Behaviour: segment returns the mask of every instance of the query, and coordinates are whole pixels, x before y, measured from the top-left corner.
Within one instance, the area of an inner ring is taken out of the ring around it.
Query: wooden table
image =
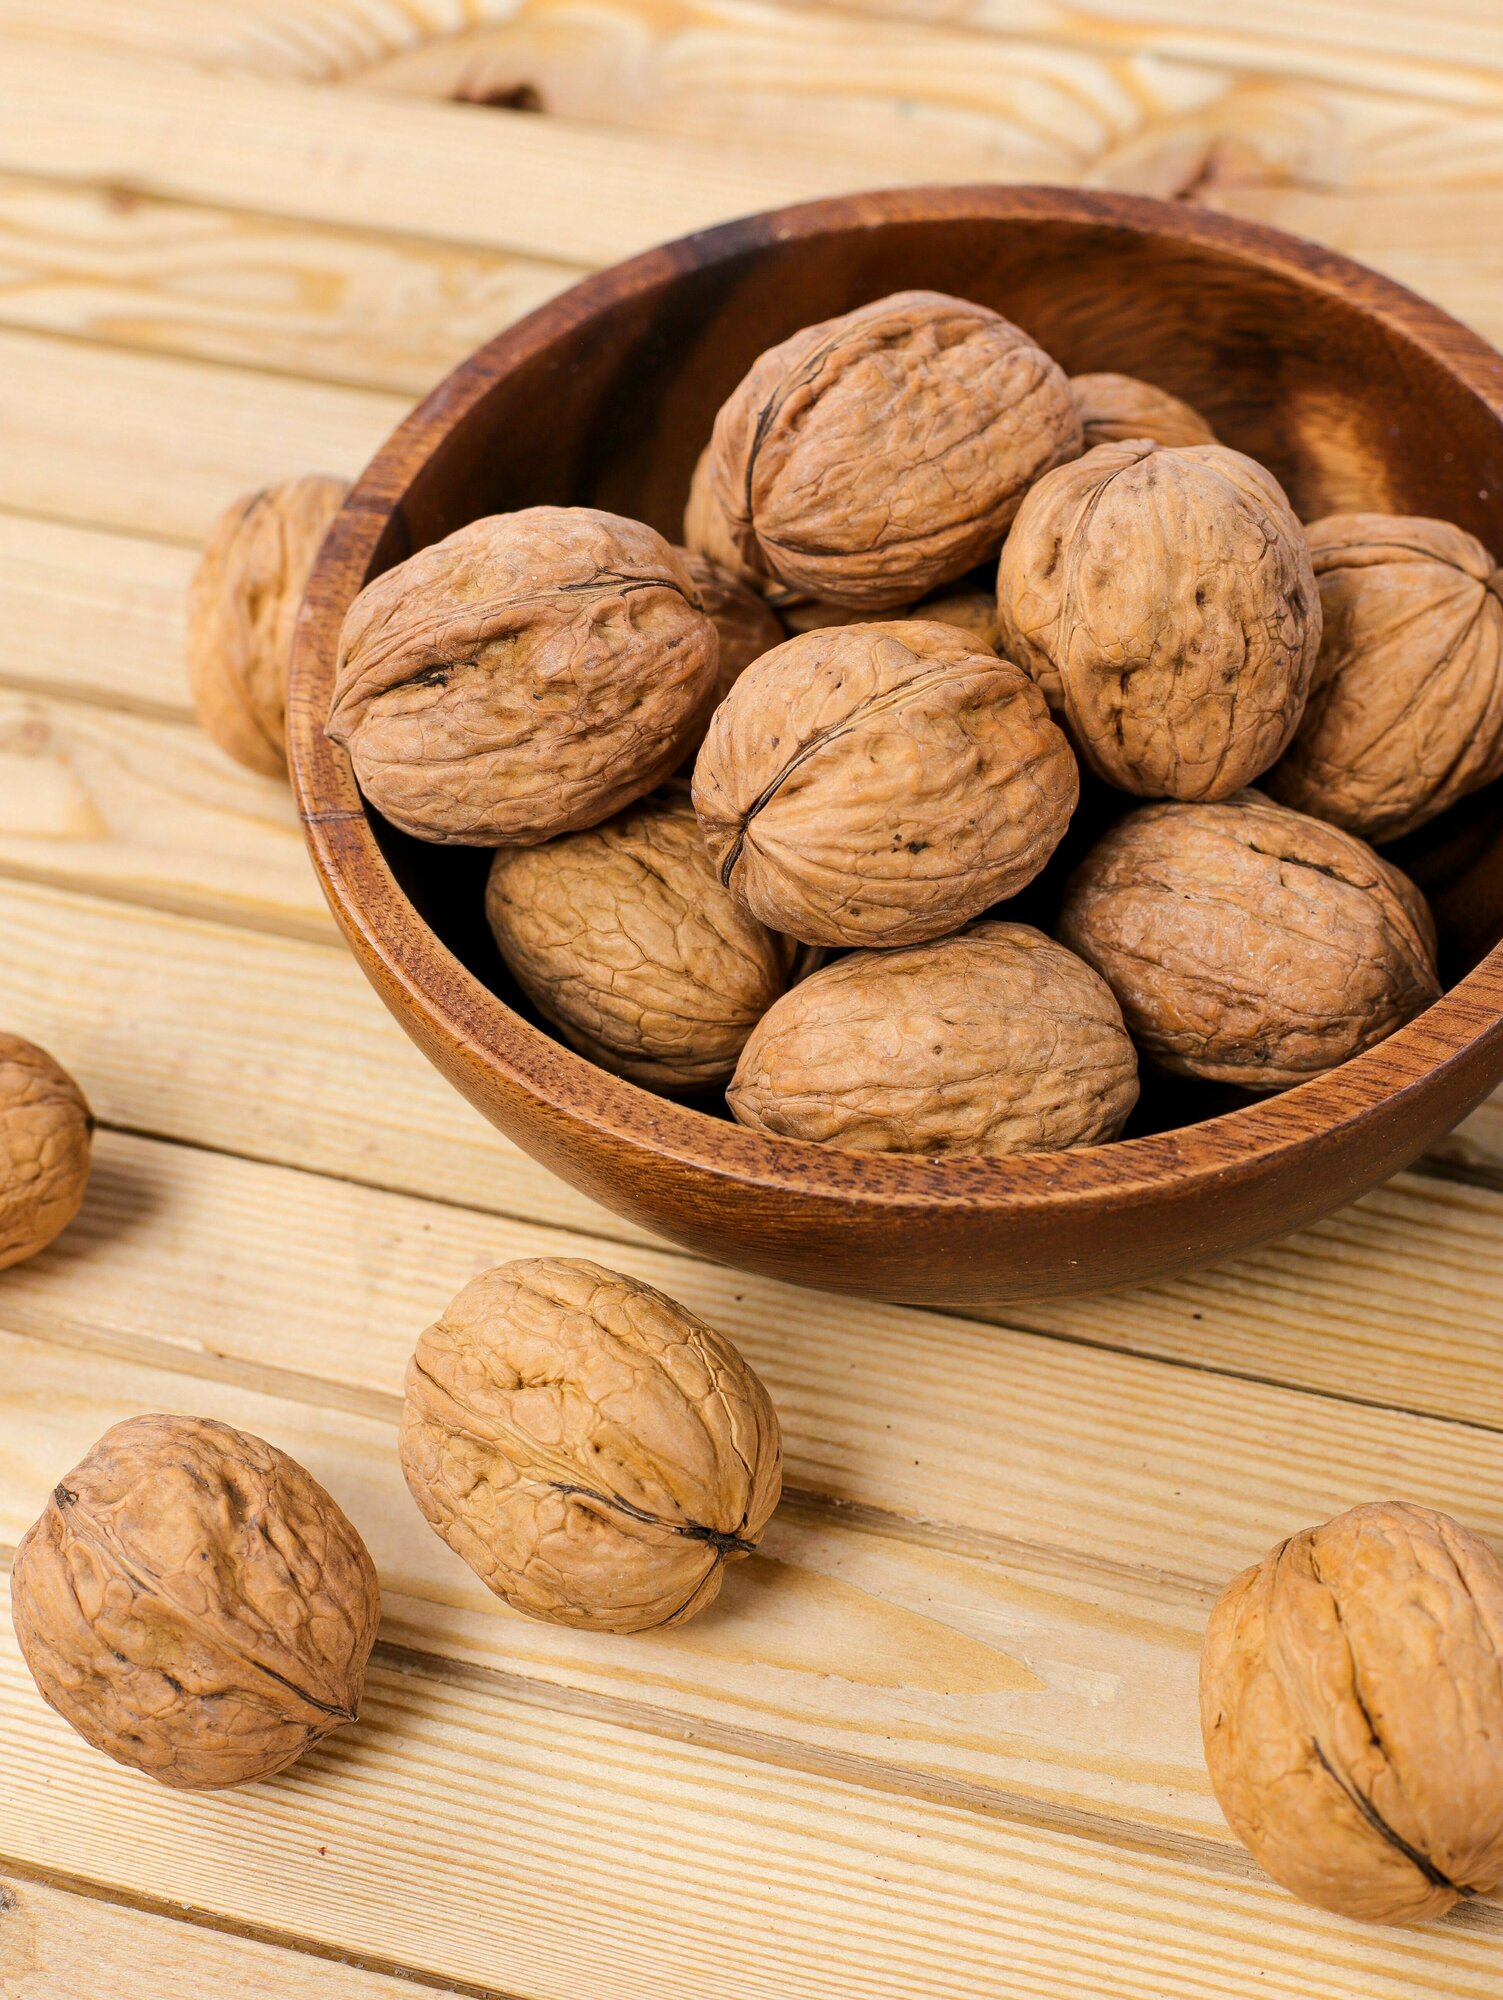
[[[490,1132],[403,1040],[333,937],[282,790],[230,767],[192,727],[180,667],[182,592],[208,520],[240,490],[308,468],[354,472],[416,394],[476,342],[589,267],[701,223],[798,195],[901,179],[1043,178],[1177,193],[1321,237],[1369,259],[1503,337],[1503,19],[1495,0],[1094,0],[895,0],[861,8],[767,0],[4,0],[0,7],[0,1023],[44,1041],[78,1074],[103,1121],[86,1211],[53,1252],[0,1278],[0,1555],[12,1548],[55,1479],[111,1421],[148,1409],[199,1411],[251,1428],[305,1460],[362,1525],[380,1562],[388,1611],[362,1720],[276,1782],[217,1798],[175,1797],[89,1753],[41,1703],[0,1625],[0,1992],[6,2000],[199,2000],[203,1994],[397,1999],[420,1988],[531,2000],[1161,2000],[1161,1996],[1496,1996],[1503,1988],[1503,1908],[1488,1902],[1426,1932],[1378,1934],[1306,1911],[1262,1879],[1220,1821],[1200,1761],[1193,1696],[1199,1633],[1219,1585],[1282,1534],[1366,1497],[1411,1496],[1503,1537],[1503,1108],[1486,1107],[1435,1157],[1330,1222],[1235,1265],[1114,1298],[1019,1309],[996,1324],[809,1295],[694,1262],[590,1206]],[[401,1487],[393,1436],[402,1365],[417,1333],[468,1276],[501,1257],[582,1251],[661,1283],[741,1342],[782,1409],[790,1488],[761,1557],[735,1571],[715,1612],[678,1633],[612,1641],[552,1630],[507,1613],[428,1532]]]

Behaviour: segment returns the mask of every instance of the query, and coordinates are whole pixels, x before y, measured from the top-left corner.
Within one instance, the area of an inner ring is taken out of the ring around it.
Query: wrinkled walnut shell
[[[602,825],[532,848],[498,849],[489,876],[485,908],[506,965],[537,1008],[577,1049],[606,1068],[657,1089],[690,1089],[725,1081],[755,1023],[787,985],[795,945],[769,931],[722,887],[705,849],[687,787],[643,801]]]
[[[314,474],[276,485],[239,500],[217,519],[190,585],[187,614],[187,663],[194,704],[202,727],[227,755],[266,776],[286,776],[286,701],[295,625],[307,581],[329,527],[350,489],[344,480]]]
[[[215,1789],[272,1776],[343,1722],[355,1720],[381,1609],[376,1574],[363,1542],[330,1495],[293,1459],[254,1436],[206,1419],[151,1414],[115,1425],[60,1484],[16,1553],[12,1587],[13,1616],[22,1652],[44,1698],[93,1746],[177,1789]]]
[[[1162,1069],[1264,1092],[1284,1089],[1376,1045],[1439,997],[1433,920],[1417,886],[1355,837],[1248,791],[1220,805],[1154,805],[1131,813],[1109,830],[1070,879],[1058,936],[1108,980],[1139,1050]]]
[[[983,921],[957,936],[896,951],[852,953],[811,976],[776,1003],[753,1031],[726,1098],[738,1122],[765,1133],[858,1150],[943,1156],[1055,1151],[1116,1137],[1138,1096],[1136,1057],[1111,991],[1082,960],[1027,925]]]
[[[48,1053],[20,1037],[0,1033],[0,1270],[17,1263],[44,1249],[74,1219],[82,1203],[89,1175],[93,1120],[86,1101],[74,1080]]]
[[[1503,1566],[1485,1543],[1443,1514],[1407,1503],[1362,1505],[1281,1544],[1229,1586],[1212,1613],[1202,1657],[1200,1691],[1203,1742],[1213,1788],[1230,1825],[1270,1875],[1305,1901],[1356,1919],[1406,1925],[1442,1916],[1463,1896],[1489,1893],[1503,1877]]]
[[[1192,406],[1155,385],[1127,375],[1102,371],[1070,377],[1070,389],[1081,419],[1085,452],[1101,444],[1143,438],[1168,447],[1218,443],[1213,429]]]
[[[716,712],[694,768],[694,800],[719,880],[769,927],[809,943],[852,946],[908,944],[941,935],[1022,888],[1043,867],[1064,831],[1078,798],[1078,771],[1068,745],[1027,676],[950,625],[914,621],[833,628],[800,635],[752,664]]]
[[[704,611],[715,627],[719,643],[717,675],[712,704],[719,705],[743,670],[755,659],[783,642],[786,635],[778,617],[762,598],[724,566],[696,550],[681,548],[675,550],[690,578]]]
[[[803,330],[763,354],[720,410],[686,516],[685,539],[711,556],[806,595],[874,610],[908,604],[994,552],[1030,483],[1081,449],[1079,418],[1064,373],[1025,333],[987,308],[937,292],[900,292]]]
[[[592,509],[539,507],[473,522],[376,578],[353,600],[342,631],[328,735],[347,749],[364,794],[393,824],[427,841],[475,845],[530,844],[603,820],[668,777],[694,745],[714,690],[719,643],[682,562],[660,535],[645,525]]]
[[[732,1345],[680,1305],[640,1282],[577,1259],[520,1260],[489,1271],[465,1287],[421,1339],[408,1369],[400,1453],[409,1488],[423,1515],[491,1590],[530,1616],[583,1629],[629,1632],[678,1623],[705,1608],[719,1592],[725,1564],[751,1553],[778,1501],[781,1479],[780,1428],[763,1386]]]
[[[1282,802],[1332,821],[1374,841],[1396,840],[1503,773],[1503,578],[1482,544],[1458,528],[1432,519],[1355,514],[1329,517],[1306,529],[1323,606],[1323,637],[1309,700],[1288,752],[1268,777],[1268,790]]]
[[[1216,445],[1169,449],[1139,440],[1102,446],[1048,475],[1028,494],[1002,552],[998,575],[1002,652],[1029,670],[1066,722],[1077,751],[1106,781],[1140,796],[1212,801],[1228,797],[1273,763],[1286,746],[1302,714],[1321,635],[1320,601],[1303,532],[1272,474],[1241,454]]]

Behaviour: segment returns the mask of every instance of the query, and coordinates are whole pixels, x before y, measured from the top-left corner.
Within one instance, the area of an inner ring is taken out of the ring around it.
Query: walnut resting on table
[[[687,786],[645,800],[603,824],[535,847],[498,849],[489,874],[485,905],[493,935],[508,967],[537,1009],[592,1061],[651,1088],[687,1090],[725,1081],[755,1023],[787,985],[796,948],[793,940],[773,934],[724,889],[707,855]]]
[[[529,844],[603,820],[668,777],[694,746],[715,688],[719,640],[681,560],[662,537],[642,523],[587,508],[538,507],[474,521],[376,578],[353,600],[341,636],[328,735],[347,749],[365,797],[396,826],[430,842],[474,845]]]
[[[1284,758],[1268,775],[1267,787],[1277,799],[1376,841],[1393,841],[1503,774],[1503,580],[1489,552],[1470,534],[1439,520],[1364,514],[1330,516],[1306,528],[1323,609],[1323,638],[1304,716]]]
[[[1213,1788],[1231,1827],[1271,1876],[1304,1900],[1355,1919],[1406,1925],[1442,1916],[1463,1897],[1491,1892],[1503,1877],[1503,1565],[1482,1540],[1444,1515],[1414,1504],[1362,1505],[1281,1544],[1230,1584],[1212,1614],[1202,1655],[1200,1689],[1203,1742]]]
[[[306,584],[330,525],[349,491],[346,480],[311,474],[267,488],[237,501],[215,522],[190,586],[187,616],[187,659],[191,689],[200,724],[230,757],[268,777],[286,776],[286,705],[295,626]]]
[[[891,951],[856,952],[813,974],[770,1008],[749,1039],[726,1098],[737,1121],[762,1132],[857,1150],[934,1156],[1003,1155],[1100,1143],[1117,1135],[1138,1097],[1136,1057],[1110,989],[1083,961],[1029,926],[990,920],[942,941]]]
[[[495,1594],[533,1617],[574,1627],[625,1633],[682,1622],[718,1595],[725,1565],[752,1552],[780,1496],[781,1448],[778,1422],[763,1385],[731,1344],[683,1307],[639,1281],[572,1258],[517,1261],[489,1271],[465,1287],[421,1338],[408,1370],[400,1437],[401,1462],[415,1502],[437,1532]]]
[[[23,1655],[43,1695],[91,1745],[177,1789],[214,1789],[272,1776],[357,1712],[381,1610],[376,1573],[362,1540],[330,1495],[292,1458],[252,1435],[208,1419],[151,1414],[116,1424],[60,1483],[18,1549],[13,1570],[13,1616]]]
[[[852,946],[908,944],[941,935],[1022,888],[1047,862],[1077,805],[1079,774],[1071,750],[1029,677],[949,624],[909,621],[821,629],[793,638],[749,667],[715,714],[695,765],[694,800],[712,860],[728,890],[769,927],[809,943]]]
[[[0,1033],[0,1270],[43,1250],[74,1219],[82,1203],[89,1174],[94,1120],[74,1079],[43,1049],[17,1036]]]
[[[1356,837],[1248,791],[1223,803],[1156,805],[1134,811],[1105,833],[1070,880],[1061,914],[1058,936],[1107,979],[1140,1051],[1161,1069],[1266,1092],[1284,1089],[1374,1046],[1439,997],[1434,924],[1419,888]]]
[[[1030,483],[1081,449],[1080,421],[1064,373],[1026,334],[989,308],[935,292],[909,290],[799,331],[760,357],[717,414],[708,453],[697,470],[685,524],[685,540],[748,574],[815,598],[877,610],[911,602],[994,554]]]
[[[1100,446],[1043,478],[1028,494],[1002,552],[998,575],[1002,652],[1030,671],[1065,722],[1078,753],[1109,783],[1142,796],[1214,801],[1231,795],[1274,762],[1289,742],[1302,714],[1320,641],[1321,606],[1303,531],[1273,475],[1244,455],[1216,445],[1172,449],[1137,440]]]

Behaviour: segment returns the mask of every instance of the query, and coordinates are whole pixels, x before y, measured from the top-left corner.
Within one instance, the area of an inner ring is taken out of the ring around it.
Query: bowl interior
[[[367,573],[371,576],[479,515],[546,502],[595,505],[648,521],[676,541],[692,468],[720,403],[759,352],[802,326],[900,288],[921,287],[961,294],[999,309],[1029,330],[1069,373],[1109,368],[1153,380],[1202,409],[1222,439],[1270,466],[1305,520],[1340,509],[1425,514],[1450,519],[1503,550],[1503,422],[1446,353],[1453,336],[1476,357],[1487,352],[1451,322],[1341,259],[1256,231],[1165,221],[1092,216],[1087,197],[1061,197],[1038,213],[988,213],[981,194],[957,213],[885,213],[877,226],[840,222],[783,231],[775,216],[729,227],[645,259],[634,283],[590,285],[545,309],[546,341],[504,338],[505,362],[454,383],[426,405],[426,452],[398,494]],[[1491,786],[1390,851],[1425,886],[1437,913],[1447,985],[1471,968],[1503,935],[1502,786]],[[419,914],[466,967],[523,1017],[546,1029],[509,978],[482,919],[486,852],[425,846],[370,816],[388,863]],[[1093,785],[1055,862],[1007,913],[1048,926],[1066,873],[1103,823],[1135,802]],[[1237,1093],[1149,1078],[1129,1136],[1188,1123],[1234,1108]],[[724,1116],[718,1095],[706,1095],[698,1108]]]

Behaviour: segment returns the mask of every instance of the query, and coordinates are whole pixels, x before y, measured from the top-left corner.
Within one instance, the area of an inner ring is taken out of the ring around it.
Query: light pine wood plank
[[[615,1220],[523,1156],[448,1086],[402,1034],[341,946],[267,935],[10,881],[0,888],[0,1015],[11,1029],[43,1042],[82,1079],[98,1115],[109,1122],[375,1183],[409,1188],[417,1177],[429,1195],[508,1213],[537,1214],[630,1238],[642,1234]]]
[[[1150,7],[1141,0],[1100,0],[1085,10],[1056,0],[844,0],[806,0],[800,11],[885,16],[945,30],[964,27],[980,36],[1115,59],[1130,74],[1208,66],[1436,96],[1459,104],[1503,99],[1503,35],[1490,0],[1450,0],[1423,20],[1405,0],[1283,0],[1254,16],[1234,14],[1216,0],[1177,0]],[[9,31],[66,37],[77,44],[182,56],[216,67],[329,80],[396,53],[483,24],[507,23],[520,9],[512,0],[290,0],[138,0],[127,10],[102,0],[6,0]]]
[[[0,870],[13,876],[125,898],[133,903],[302,936],[333,939],[335,928],[309,862],[287,785],[249,773],[226,757],[192,722],[140,716],[0,689]]]
[[[354,476],[410,408],[407,398],[252,371],[139,354],[0,329],[0,420],[7,446],[0,458],[0,506],[130,532],[197,542],[223,508],[240,493],[312,469]],[[6,69],[0,64],[0,94],[5,88]]]
[[[935,2000],[1098,2000],[1236,2000],[1319,1991],[1335,2000],[1492,2000],[1501,1945],[1491,1909],[1422,1932],[1378,1933],[1301,1908],[1226,1849],[1190,1859],[1131,1851],[909,1799],[895,1816],[890,1799],[865,1788],[502,1698],[494,1687],[373,1667],[360,1725],[340,1732],[280,1779],[230,1795],[171,1795],[97,1758],[35,1696],[4,1618],[0,1628],[0,1717],[8,1747],[6,1847],[23,1863],[66,1850],[76,1873],[379,1958],[518,1994],[609,1993],[621,2000],[700,2000],[709,1990],[768,2000],[892,2000],[921,1992]]]
[[[0,512],[0,679],[11,686],[145,712],[187,715],[191,710],[183,662],[185,597],[197,556],[195,550],[151,539]]]
[[[1135,1567],[1212,1589],[1283,1535],[1366,1497],[1428,1497],[1503,1537],[1503,1464],[1496,1433],[921,1311],[805,1291],[672,1252],[534,1221],[482,1216],[382,1192],[111,1134],[100,1138],[100,1169],[79,1223],[45,1256],[10,1273],[0,1291],[0,1322],[10,1330],[339,1410],[387,1418],[417,1335],[461,1284],[489,1264],[519,1255],[581,1254],[644,1276],[729,1333],[768,1381],[784,1422],[792,1484],[842,1504],[981,1539],[1095,1561],[1114,1573]]]
[[[160,353],[280,370],[305,377],[420,395],[477,346],[575,280],[576,266],[349,231],[300,227],[216,209],[152,200],[114,188],[82,187],[0,176],[0,323]]]
[[[859,187],[866,177],[824,157],[802,161],[783,136],[758,153],[612,132],[555,119],[501,118],[475,106],[400,105],[378,95],[198,70],[188,64],[109,54],[21,35],[8,42],[0,76],[0,171],[121,185],[141,193],[253,210],[259,214],[412,235],[574,263],[603,263],[659,241],[766,205]]]
[[[87,1981],[107,1978],[110,2000],[203,2000],[204,1993],[218,1991],[238,2000],[420,2000],[427,1986],[280,1947],[274,1944],[69,1891],[44,1880],[0,1875],[0,1991],[7,2000],[79,2000]]]

